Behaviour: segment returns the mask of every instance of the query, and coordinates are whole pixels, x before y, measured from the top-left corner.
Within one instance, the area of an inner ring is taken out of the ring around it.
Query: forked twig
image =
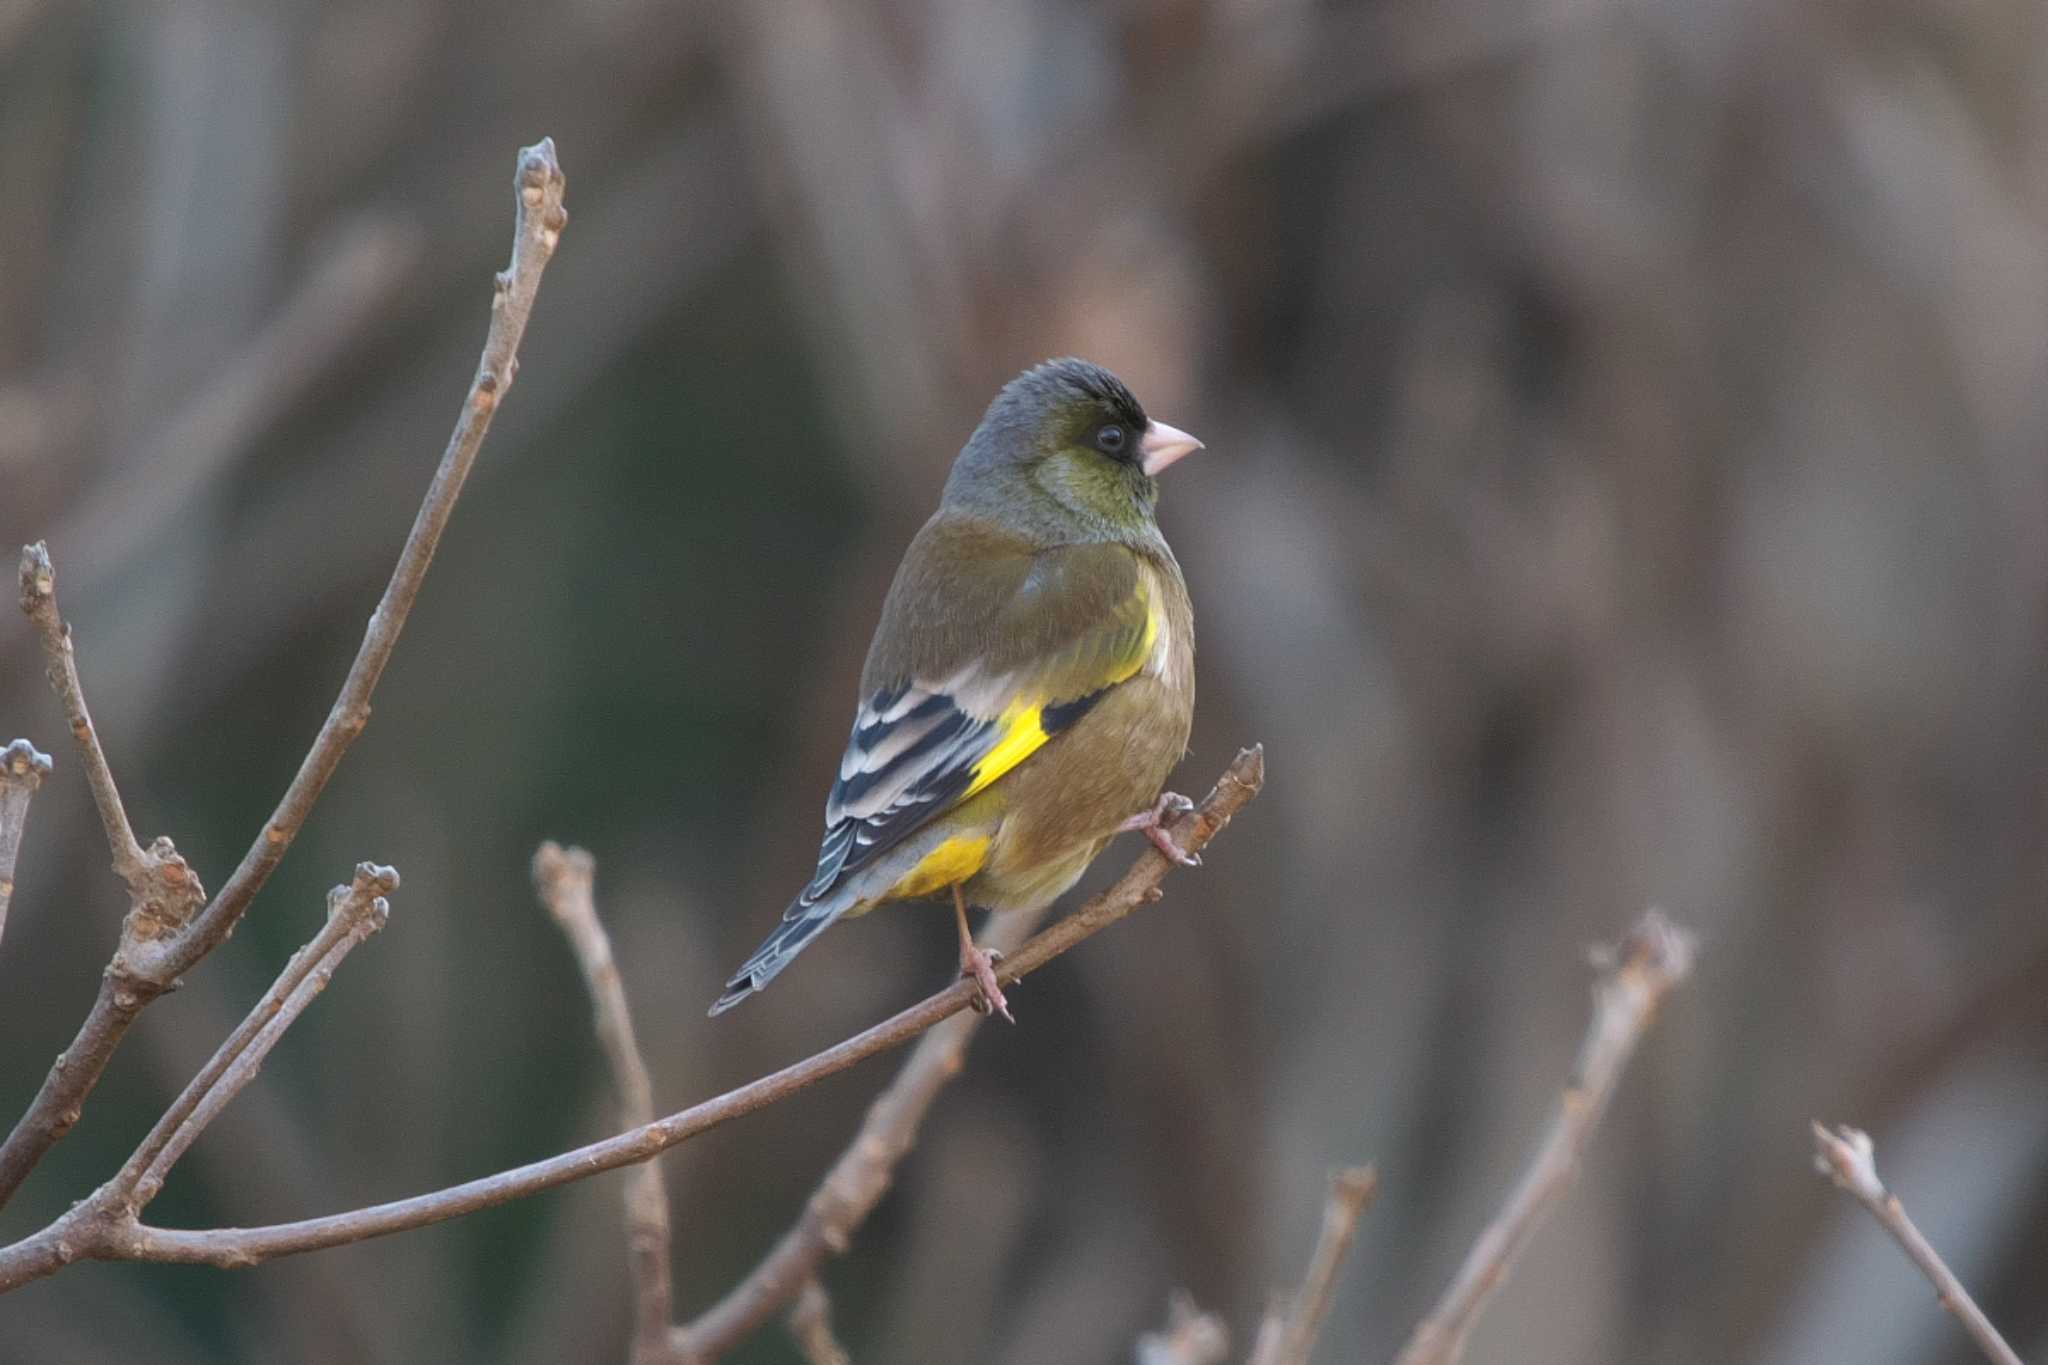
[[[400,881],[395,869],[366,862],[357,866],[351,884],[330,889],[326,922],[312,940],[293,955],[267,992],[164,1113],[113,1182],[132,1195],[136,1210],[154,1200],[171,1168],[231,1099],[250,1082],[281,1036],[327,984],[344,957],[388,922],[389,906],[385,897],[396,890]]]
[[[40,1232],[0,1251],[0,1289],[45,1275],[79,1258],[150,1259],[137,1250],[151,1231],[139,1222],[140,1211],[159,1193],[170,1169],[235,1095],[251,1081],[278,1040],[323,989],[346,954],[385,924],[390,908],[381,893],[396,888],[399,879],[391,868],[360,863],[351,884],[330,890],[327,918],[314,938],[294,956],[256,1005],[182,1092],[116,1174]]]
[[[346,751],[368,723],[370,698],[390,658],[494,413],[517,373],[517,354],[544,272],[566,223],[565,181],[550,138],[520,152],[516,177],[517,214],[511,265],[496,278],[490,325],[480,362],[446,449],[339,694],[289,786],[233,874],[210,902],[167,838],[145,850],[138,849],[78,683],[70,642],[55,602],[55,574],[45,547],[29,546],[22,560],[22,602],[43,637],[51,678],[72,722],[120,874],[130,884],[133,907],[91,1010],[73,1041],[53,1064],[35,1099],[0,1147],[0,1208],[4,1206],[44,1155],[70,1128],[138,1013],[226,939],[295,839]]]

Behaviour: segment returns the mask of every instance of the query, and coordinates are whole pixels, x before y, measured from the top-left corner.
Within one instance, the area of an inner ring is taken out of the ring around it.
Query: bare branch
[[[344,958],[358,945],[385,925],[390,911],[385,897],[399,886],[396,869],[365,862],[357,866],[351,884],[329,890],[327,920],[312,940],[293,955],[274,983],[158,1121],[112,1183],[139,1209],[154,1200],[171,1168],[216,1116],[253,1078],[284,1032],[323,990]]]
[[[44,779],[52,770],[52,760],[26,739],[20,737],[10,742],[0,753],[0,935],[4,935],[7,915],[14,886],[14,874],[29,806]]]
[[[91,1010],[73,1042],[54,1063],[33,1103],[0,1147],[0,1208],[4,1206],[40,1159],[72,1126],[121,1039],[140,1011],[225,940],[287,851],[350,745],[368,723],[370,698],[395,646],[494,414],[517,373],[517,354],[543,274],[566,224],[565,181],[550,138],[520,152],[515,180],[517,213],[511,264],[496,277],[490,325],[476,375],[400,556],[330,713],[273,813],[226,884],[194,919],[167,914],[166,932],[148,936],[134,914]],[[56,632],[62,662],[52,655],[52,674],[80,740],[119,868],[134,843],[76,684],[67,635]],[[48,625],[36,618],[50,650],[57,621],[48,556],[31,546],[23,559],[23,599],[32,617],[47,604]],[[182,872],[196,903],[205,897],[166,839],[151,849],[168,876]]]
[[[1937,1292],[1938,1302],[1958,1319],[1986,1359],[1997,1365],[2022,1365],[2021,1360],[1907,1215],[1900,1200],[1883,1185],[1874,1166],[1874,1144],[1867,1133],[1845,1125],[1831,1130],[1815,1120],[1812,1126],[1816,1146],[1815,1167],[1858,1201],[1896,1241]]]
[[[1573,1184],[1581,1157],[1628,1060],[1665,995],[1689,974],[1695,946],[1692,937],[1652,908],[1619,945],[1595,951],[1594,962],[1603,972],[1594,987],[1594,1015],[1557,1115],[1531,1163],[1497,1218],[1482,1232],[1442,1299],[1414,1332],[1398,1358],[1397,1365],[1454,1365],[1462,1356],[1468,1336],[1488,1297],[1503,1281],[1548,1211]]]
[[[805,1282],[789,1314],[788,1323],[791,1334],[809,1365],[851,1365],[850,1355],[835,1337],[831,1322],[830,1298],[816,1279]]]
[[[1214,1315],[1203,1312],[1186,1292],[1177,1290],[1169,1297],[1166,1327],[1163,1331],[1143,1334],[1136,1344],[1135,1365],[1221,1365],[1229,1351],[1229,1334],[1223,1322]]]
[[[970,1012],[954,1016],[925,1034],[890,1085],[872,1103],[858,1132],[812,1195],[798,1221],[744,1279],[690,1323],[674,1330],[674,1351],[685,1360],[713,1360],[749,1335],[813,1280],[826,1257],[845,1253],[854,1234],[890,1187],[895,1167],[914,1146],[920,1124],[941,1089],[963,1069],[966,1047],[986,1017]],[[1018,949],[1038,923],[1043,911],[1018,911],[992,920],[985,945],[1006,956]]]
[[[1275,1330],[1263,1324],[1251,1360],[1251,1365],[1306,1365],[1332,1301],[1336,1276],[1355,1236],[1357,1223],[1377,1194],[1378,1178],[1374,1167],[1346,1167],[1333,1173],[1317,1243],[1303,1283]]]
[[[639,1162],[714,1127],[787,1098],[810,1085],[907,1041],[968,1006],[978,988],[964,979],[853,1037],[777,1072],[647,1125],[553,1157],[412,1198],[297,1222],[245,1229],[173,1230],[143,1226],[98,1230],[66,1219],[0,1251],[0,1293],[52,1273],[81,1258],[201,1264],[232,1268],[426,1226]],[[1147,848],[1115,884],[1043,932],[1002,963],[998,975],[1013,984],[1143,904],[1155,903],[1171,864],[1156,849]],[[1199,807],[1176,820],[1170,832],[1183,850],[1200,852],[1258,792],[1264,777],[1263,752],[1256,747],[1241,752]]]
[[[115,872],[133,890],[139,891],[143,881],[143,854],[134,834],[83,692],[68,624],[63,621],[56,599],[56,576],[46,542],[23,546],[19,566],[20,604],[40,638],[44,654],[46,675],[64,710],[85,767],[87,779],[106,834]]]
[[[327,919],[315,937],[292,958],[268,991],[173,1103],[117,1174],[39,1233],[0,1251],[0,1262],[34,1279],[83,1256],[103,1256],[132,1241],[142,1231],[138,1213],[158,1194],[169,1171],[224,1107],[251,1081],[280,1037],[325,987],[346,954],[387,922],[389,907],[381,893],[397,887],[395,870],[366,863],[357,866],[352,883],[329,891]],[[0,1271],[0,1288],[10,1287]]]
[[[620,973],[594,903],[594,859],[586,850],[547,842],[538,847],[531,872],[540,899],[570,942],[592,998],[595,1030],[618,1089],[621,1128],[645,1126],[654,1120],[652,1081],[637,1042]],[[674,1358],[669,1346],[672,1282],[668,1196],[658,1161],[647,1161],[631,1174],[624,1195],[629,1260],[635,1291],[635,1327],[631,1356],[636,1365],[660,1365]]]
[[[67,715],[108,840],[113,869],[129,889],[130,907],[89,1015],[70,1047],[58,1057],[34,1101],[0,1148],[0,1208],[43,1155],[75,1125],[84,1099],[128,1026],[142,1009],[169,988],[171,979],[150,972],[143,964],[186,930],[206,897],[199,879],[166,836],[157,838],[146,851],[138,846],[81,687],[69,625],[63,620],[56,596],[56,573],[45,543],[24,546],[19,567],[20,604],[43,642],[47,676]]]

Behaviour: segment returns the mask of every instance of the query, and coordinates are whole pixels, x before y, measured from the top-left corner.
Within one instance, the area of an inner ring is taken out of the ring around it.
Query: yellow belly
[[[1122,685],[1071,729],[1057,736],[985,795],[1003,798],[1004,808],[981,867],[965,887],[970,901],[993,910],[1042,905],[1070,888],[1127,817],[1144,809],[1156,798],[1185,749],[1191,709],[1182,692],[1142,676]]]
[[[991,836],[983,834],[950,836],[918,862],[907,875],[890,888],[882,899],[899,899],[927,895],[970,879],[983,867],[991,842]]]

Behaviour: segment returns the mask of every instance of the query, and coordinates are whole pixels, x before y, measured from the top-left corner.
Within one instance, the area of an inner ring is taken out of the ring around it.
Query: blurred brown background
[[[1477,1362],[1966,1362],[1972,1350],[1879,1230],[1808,1169],[1810,1116],[1870,1127],[1887,1177],[2024,1355],[2048,1349],[2048,13],[2033,0],[1648,0],[901,4],[59,3],[0,0],[0,544],[49,537],[89,690],[140,835],[167,832],[216,887],[268,812],[329,704],[458,407],[509,241],[514,151],[552,133],[569,174],[572,218],[503,412],[359,745],[241,932],[139,1026],[85,1116],[0,1223],[26,1233],[102,1179],[319,918],[322,892],[367,857],[403,870],[393,916],[194,1152],[152,1213],[167,1223],[267,1222],[418,1192],[601,1135],[613,1121],[578,975],[525,876],[541,837],[589,845],[664,1108],[676,1108],[846,1035],[946,980],[954,951],[943,916],[899,911],[834,932],[754,1004],[713,1024],[702,1010],[806,874],[880,592],[965,434],[1000,381],[1046,354],[1104,361],[1209,449],[1172,472],[1161,514],[1197,597],[1202,700],[1181,787],[1199,794],[1242,741],[1267,743],[1272,785],[1196,875],[1015,993],[1021,1027],[988,1029],[874,1221],[826,1278],[859,1361],[1122,1361],[1177,1285],[1248,1330],[1306,1260],[1327,1167],[1371,1157],[1384,1173],[1318,1359],[1385,1359],[1441,1287],[1546,1120],[1586,1018],[1584,951],[1655,900],[1704,934],[1702,966],[1645,1045],[1574,1194],[1478,1331]],[[0,1361],[606,1361],[622,1357],[627,1288],[614,1176],[450,1226],[243,1272],[84,1265],[0,1304]],[[27,629],[0,619],[0,732],[33,736],[59,763],[34,811],[0,966],[0,1107],[10,1123],[85,1010],[124,904]],[[668,1160],[683,1313],[725,1288],[790,1220],[892,1066],[881,1062],[688,1145]],[[735,1359],[794,1360],[774,1329]]]

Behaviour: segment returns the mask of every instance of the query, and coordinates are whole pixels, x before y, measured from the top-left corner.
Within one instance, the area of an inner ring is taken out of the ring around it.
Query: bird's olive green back
[[[886,601],[861,682],[862,696],[906,680],[938,681],[977,661],[987,675],[1031,673],[1048,700],[1063,700],[1099,686],[1103,650],[1116,650],[1123,638],[1143,631],[1147,607],[1139,590],[1139,562],[1133,550],[1119,543],[1084,543],[1043,548],[981,519],[941,513],[924,526],[907,551]]]

